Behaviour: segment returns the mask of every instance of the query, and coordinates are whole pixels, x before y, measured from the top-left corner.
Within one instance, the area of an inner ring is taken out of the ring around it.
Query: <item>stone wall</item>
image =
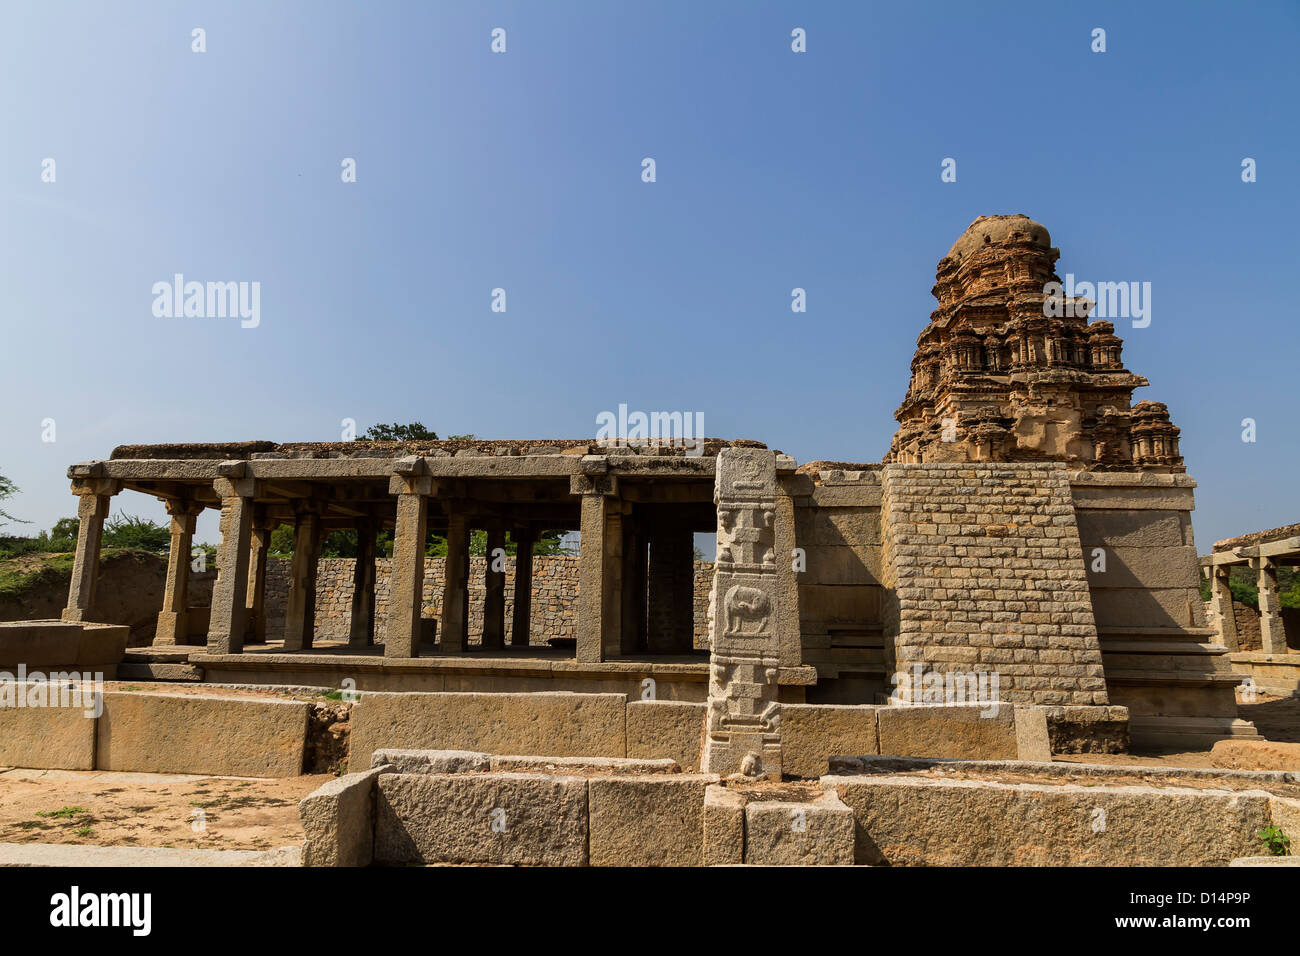
[[[998,672],[1001,700],[1026,703],[1100,705],[1109,702],[1068,475],[1059,464],[892,464],[885,468],[882,495],[882,535],[898,610],[886,619],[886,637],[899,669],[920,665],[939,672]]]
[[[534,556],[530,636],[530,644],[545,645],[549,639],[576,638],[578,578],[578,557],[565,555]],[[354,559],[321,559],[317,572],[316,635],[323,639],[347,639],[350,623]],[[267,572],[268,635],[277,639],[282,633],[290,579],[290,560],[270,557]],[[712,562],[695,562],[694,587],[695,646],[706,647],[708,595],[712,579]],[[472,643],[481,639],[486,558],[473,557],[470,563],[470,636]],[[445,558],[426,558],[423,593],[425,616],[440,617]],[[391,580],[391,559],[381,558],[376,561],[376,633],[382,638],[386,622]],[[510,642],[513,625],[514,557],[506,557],[505,612],[506,641]]]

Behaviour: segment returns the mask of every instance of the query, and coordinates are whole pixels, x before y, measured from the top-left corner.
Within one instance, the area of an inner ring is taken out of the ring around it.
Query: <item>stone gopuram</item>
[[[1055,738],[1076,750],[1114,749],[1128,732],[1137,744],[1192,749],[1256,731],[1237,715],[1228,649],[1206,620],[1191,522],[1195,483],[1184,471],[1178,435],[1163,404],[1130,401],[1145,379],[1125,369],[1112,324],[1087,321],[1088,303],[1054,294],[1056,251],[1045,228],[1020,215],[976,219],[938,265],[937,309],[921,334],[895,436],[883,463],[797,462],[757,441],[708,439],[690,454],[681,444],[546,440],[131,445],[69,469],[81,516],[66,623],[103,621],[95,598],[101,531],[111,498],[125,490],[160,498],[173,516],[171,556],[152,660],[211,682],[310,685],[389,691],[600,694],[671,705],[718,775],[778,776],[797,760],[798,722],[817,716],[788,707],[783,748],[783,705],[893,706],[901,675],[920,670],[949,686],[997,690],[997,700],[1043,710]],[[570,639],[529,634],[535,590],[532,543],[545,531],[579,532],[575,578],[559,617],[572,622]],[[345,634],[319,622],[321,540],[339,529],[357,534]],[[217,579],[209,604],[196,597],[188,570],[196,516],[207,508],[221,513]],[[695,648],[691,626],[694,534],[716,535],[709,648]],[[284,524],[295,529],[282,637],[267,628],[269,532]],[[481,532],[491,552],[512,541],[517,554],[508,571],[469,559],[471,534]],[[428,536],[446,538],[438,595],[425,595]],[[376,614],[378,534],[394,535],[382,616]],[[1265,551],[1233,554],[1270,572]]]

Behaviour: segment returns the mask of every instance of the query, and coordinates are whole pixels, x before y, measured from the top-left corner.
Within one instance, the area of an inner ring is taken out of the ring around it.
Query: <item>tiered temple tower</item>
[[[1122,343],[1110,321],[1087,321],[1092,303],[1082,298],[1063,298],[1045,310],[1048,284],[1060,281],[1053,268],[1059,256],[1045,227],[1023,215],[976,218],[939,263],[933,293],[940,303],[917,341],[907,396],[894,414],[900,425],[884,462],[1062,461],[1069,471],[1147,470],[1163,473],[1184,472],[1176,429],[1164,404],[1144,401],[1132,406],[1132,391],[1149,380],[1126,370],[1121,359]]]

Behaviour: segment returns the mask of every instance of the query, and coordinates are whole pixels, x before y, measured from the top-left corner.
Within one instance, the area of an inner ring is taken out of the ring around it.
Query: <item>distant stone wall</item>
[[[576,616],[578,585],[578,556],[549,555],[534,557],[530,633],[530,644],[543,645],[553,638],[576,639]],[[316,608],[316,635],[328,639],[346,639],[350,625],[354,559],[322,559],[318,566]],[[268,635],[277,639],[282,633],[290,579],[290,559],[269,558],[267,572]],[[712,581],[712,562],[695,562],[694,589],[695,646],[706,647],[708,594]],[[481,640],[486,558],[470,558],[470,611],[469,630],[471,643]],[[440,618],[445,558],[426,558],[423,594],[425,616]],[[386,623],[391,581],[391,559],[381,558],[376,561],[376,634],[382,637]],[[514,581],[514,557],[506,557],[505,612],[506,642],[511,642],[513,625]]]

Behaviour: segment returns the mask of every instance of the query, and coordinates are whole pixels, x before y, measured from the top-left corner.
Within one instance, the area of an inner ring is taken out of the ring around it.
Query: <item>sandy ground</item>
[[[298,801],[333,777],[326,774],[280,779],[262,779],[107,772],[11,769],[0,773],[0,842],[27,842],[181,848],[268,850],[304,841],[297,808]]]

